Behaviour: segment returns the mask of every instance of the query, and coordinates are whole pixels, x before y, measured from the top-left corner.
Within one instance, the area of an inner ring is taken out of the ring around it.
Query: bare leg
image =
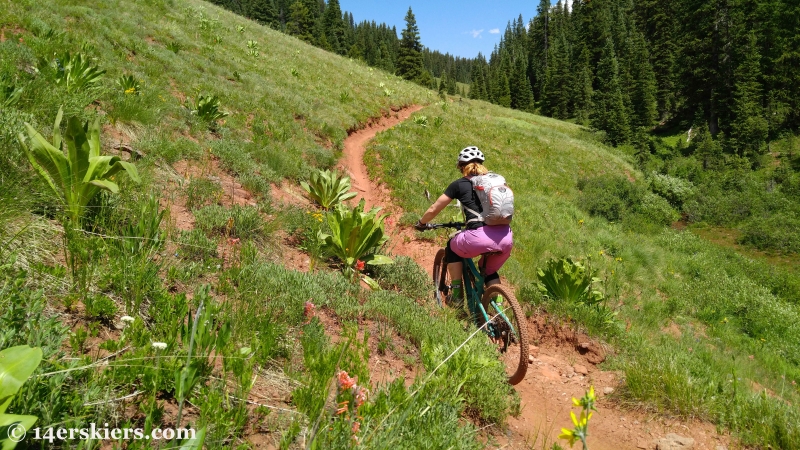
[[[455,280],[461,280],[463,273],[463,262],[452,262],[447,264],[447,268],[450,278],[451,282]]]

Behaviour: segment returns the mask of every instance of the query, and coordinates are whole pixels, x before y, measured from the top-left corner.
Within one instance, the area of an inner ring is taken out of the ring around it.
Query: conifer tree
[[[458,87],[455,74],[453,70],[451,69],[448,74],[447,79],[447,84],[446,88],[449,95],[456,95]]]
[[[593,108],[593,74],[589,59],[589,50],[584,46],[576,64],[575,81],[572,86],[572,92],[571,97],[573,104],[573,109],[575,113],[575,117],[578,123],[583,123],[587,122],[592,114]]]
[[[346,30],[342,15],[341,9],[338,0],[329,0],[325,8],[322,19],[323,28],[329,45],[334,53],[345,54],[347,49],[344,47],[346,43],[345,38],[345,34]]]
[[[307,6],[304,2],[298,1],[291,6],[289,12],[289,21],[287,24],[287,33],[309,43],[313,43],[314,41],[313,31],[315,24],[313,17]]]
[[[276,7],[272,0],[252,0],[250,3],[250,8],[247,14],[249,17],[268,26],[277,28],[279,22]]]
[[[407,80],[419,82],[423,76],[423,71],[422,46],[417,25],[416,20],[411,8],[410,7],[405,17],[406,27],[403,31],[396,65],[397,67],[397,75]]]
[[[632,41],[630,60],[631,64],[631,77],[632,81],[630,93],[633,115],[630,120],[634,126],[643,127],[650,127],[657,117],[656,80],[655,74],[649,60],[649,55],[644,38],[640,33],[635,32]]]
[[[511,107],[511,99],[510,86],[508,78],[506,72],[502,71],[498,71],[498,75],[496,81],[496,103],[502,106],[507,107]]]
[[[619,66],[612,39],[608,37],[603,51],[603,55],[597,66],[597,83],[598,89],[595,93],[595,107],[592,119],[592,125],[596,128],[606,132],[608,141],[614,145],[627,142],[630,136],[630,128],[627,113],[619,80]]]
[[[735,101],[733,110],[734,118],[731,130],[731,144],[740,156],[752,156],[763,153],[766,149],[764,144],[768,136],[768,124],[764,116],[764,110],[761,103],[762,99],[762,90],[760,80],[761,74],[759,62],[760,58],[755,33],[751,32],[749,36],[744,59],[733,74],[736,81],[734,97]]]
[[[533,93],[527,75],[526,59],[519,57],[514,66],[513,77],[510,83],[511,105],[512,108],[523,110],[531,110],[533,107]]]

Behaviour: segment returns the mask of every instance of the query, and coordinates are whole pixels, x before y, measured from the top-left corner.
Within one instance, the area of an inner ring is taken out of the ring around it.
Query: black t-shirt
[[[443,193],[450,198],[459,200],[464,207],[471,209],[480,213],[483,212],[479,199],[475,196],[472,183],[468,178],[463,177],[452,182]],[[468,222],[477,216],[463,208],[467,222],[466,229],[476,229],[484,226],[484,222],[480,221]]]

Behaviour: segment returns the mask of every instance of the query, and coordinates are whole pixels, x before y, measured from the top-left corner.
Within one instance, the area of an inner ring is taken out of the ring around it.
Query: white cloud
[[[473,30],[469,32],[473,37],[474,38],[480,38],[482,33],[485,30],[481,29],[479,30]]]
[[[489,30],[489,33],[492,34],[499,34],[500,32],[499,28],[497,28]]]

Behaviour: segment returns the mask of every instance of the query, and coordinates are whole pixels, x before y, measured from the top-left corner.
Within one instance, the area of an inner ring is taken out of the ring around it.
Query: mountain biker
[[[509,257],[513,246],[512,232],[509,225],[485,225],[479,214],[483,212],[479,199],[474,192],[471,177],[489,173],[483,164],[485,158],[482,152],[476,146],[469,146],[459,152],[457,166],[463,177],[452,182],[417,222],[415,228],[421,231],[428,229],[428,225],[454,198],[460,201],[465,216],[466,228],[448,241],[445,258],[451,282],[452,298],[460,298],[462,294],[462,258],[472,258],[483,254],[478,267],[485,267],[484,274],[486,287],[500,283],[498,271]]]

